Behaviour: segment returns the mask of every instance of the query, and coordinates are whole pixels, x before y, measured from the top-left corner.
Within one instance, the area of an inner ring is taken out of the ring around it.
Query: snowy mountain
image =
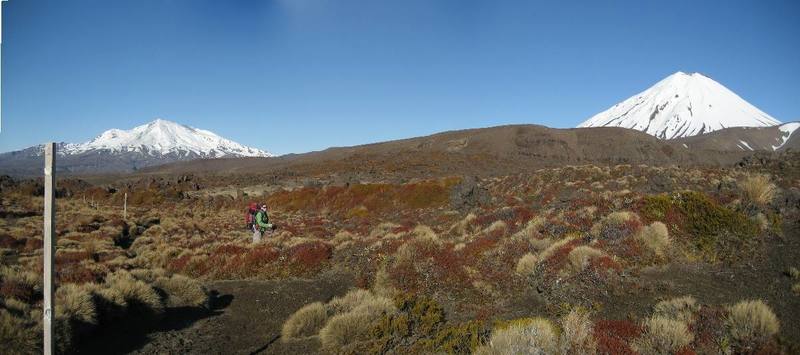
[[[719,83],[699,73],[686,74],[680,71],[662,80],[646,90],[623,101],[581,123],[578,127],[622,127],[642,131],[661,139],[669,139],[699,135],[730,127],[762,127],[779,125],[780,122],[747,102]]]
[[[261,150],[244,146],[209,131],[195,128],[162,119],[157,119],[149,123],[129,130],[110,129],[90,141],[78,144],[67,144],[63,147],[62,154],[67,155],[74,155],[96,150],[107,150],[111,152],[140,152],[152,155],[161,155],[176,154],[184,156],[194,155],[200,157],[269,157],[271,154]]]
[[[58,143],[57,148],[58,156],[57,171],[77,173],[130,172],[145,167],[195,159],[238,157],[272,157],[270,153],[234,142],[209,131],[195,128],[162,119],[157,119],[149,123],[129,130],[112,129],[104,132],[95,138],[85,143]],[[41,173],[42,166],[43,144],[18,151],[0,154],[0,172],[18,175],[35,175]]]

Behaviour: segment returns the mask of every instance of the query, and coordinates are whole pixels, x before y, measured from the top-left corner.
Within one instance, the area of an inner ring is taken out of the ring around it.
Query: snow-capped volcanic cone
[[[670,139],[698,135],[730,127],[761,127],[778,125],[780,122],[747,102],[719,83],[699,73],[686,74],[680,71],[662,80],[650,88],[621,102],[581,123],[578,127],[622,127],[642,131],[661,139]]]
[[[112,129],[104,132],[95,138],[85,143],[59,143],[56,148],[59,155],[57,162],[57,170],[62,172],[79,173],[130,172],[141,168],[179,161],[208,158],[247,157],[271,157],[270,153],[234,142],[209,131],[195,128],[162,119],[157,119],[149,123],[129,130]],[[41,175],[43,144],[18,151],[0,154],[0,173],[19,175]]]
[[[107,150],[113,152],[140,152],[155,155],[177,154],[182,156],[193,155],[204,158],[211,157],[268,157],[273,155],[264,151],[248,147],[224,138],[210,131],[195,128],[162,119],[157,119],[149,123],[129,130],[110,129],[88,142],[77,144],[66,144],[60,153],[70,155],[78,154],[94,150]]]

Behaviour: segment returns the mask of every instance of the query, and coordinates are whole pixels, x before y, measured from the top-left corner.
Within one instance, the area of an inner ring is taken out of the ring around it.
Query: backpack
[[[258,207],[256,202],[251,202],[247,210],[245,218],[246,225],[246,229],[252,231],[254,227],[255,220],[255,216],[258,211]]]

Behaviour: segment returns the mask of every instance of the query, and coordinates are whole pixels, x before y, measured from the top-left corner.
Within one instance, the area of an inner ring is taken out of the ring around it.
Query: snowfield
[[[76,144],[65,144],[62,153],[69,155],[79,154],[91,151],[100,150],[115,152],[140,152],[155,156],[171,154],[186,156],[193,153],[202,157],[269,157],[273,154],[254,148],[248,147],[224,138],[210,131],[195,128],[162,119],[157,119],[149,123],[129,130],[110,129],[88,142]]]
[[[581,123],[578,127],[622,127],[642,131],[661,139],[670,139],[698,135],[730,127],[762,127],[779,125],[779,121],[750,104],[719,83],[699,73],[686,74],[680,71],[662,80],[650,88],[621,102]]]

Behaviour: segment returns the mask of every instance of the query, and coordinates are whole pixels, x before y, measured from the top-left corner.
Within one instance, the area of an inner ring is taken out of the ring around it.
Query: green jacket
[[[266,231],[268,229],[272,227],[269,223],[269,219],[268,214],[264,211],[259,210],[256,215],[255,218],[256,225],[260,228],[259,229],[262,233]]]

